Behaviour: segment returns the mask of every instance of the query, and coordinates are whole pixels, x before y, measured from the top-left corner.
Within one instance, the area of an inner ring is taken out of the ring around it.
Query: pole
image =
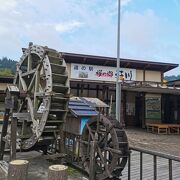
[[[117,71],[116,86],[116,118],[120,123],[121,119],[120,121],[121,113],[121,84],[119,80],[119,78],[120,72],[119,74],[120,68],[120,16],[121,4],[121,0],[118,0],[118,22],[117,37]]]
[[[91,141],[90,144],[90,157],[89,172],[89,180],[95,180],[96,178],[95,179],[96,175],[96,169],[95,162],[96,164],[95,159],[95,155],[97,143],[96,141]]]

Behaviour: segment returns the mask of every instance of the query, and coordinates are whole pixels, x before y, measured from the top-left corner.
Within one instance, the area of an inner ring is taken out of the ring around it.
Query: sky
[[[18,61],[22,55],[21,48],[28,46],[28,42],[32,42],[36,44],[53,48],[59,51],[104,56],[116,57],[117,51],[117,24],[118,0],[32,0],[0,0],[0,57],[8,56],[7,57]],[[149,61],[153,61],[179,64],[180,60],[180,0],[121,0],[121,49],[120,53],[122,58],[129,58]],[[180,67],[170,71],[165,75],[176,75],[180,74]]]

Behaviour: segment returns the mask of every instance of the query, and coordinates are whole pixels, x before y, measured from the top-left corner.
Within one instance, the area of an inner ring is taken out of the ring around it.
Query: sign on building
[[[72,62],[71,67],[71,78],[74,79],[83,79],[99,81],[111,81],[115,82],[116,80],[117,74],[116,67],[102,66],[93,65],[79,64],[73,64]],[[136,79],[136,69],[122,68],[120,68],[120,76],[123,76],[124,80],[135,81]]]
[[[161,97],[146,97],[145,100],[146,109],[146,113],[145,115],[146,119],[149,119],[154,120],[152,119],[160,120],[161,118]]]

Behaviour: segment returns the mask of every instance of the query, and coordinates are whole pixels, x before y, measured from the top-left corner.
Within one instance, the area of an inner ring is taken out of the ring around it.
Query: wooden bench
[[[160,134],[179,134],[180,132],[180,124],[162,124],[158,123],[160,124],[156,123],[158,124],[154,123],[148,123],[146,124],[147,130],[147,132],[155,133]]]
[[[148,123],[146,124],[147,132],[153,132],[154,128],[153,124]]]
[[[146,125],[148,133],[149,132],[160,134],[168,134],[168,125],[164,124],[157,124],[147,123]]]
[[[171,134],[179,134],[180,132],[180,124],[168,124],[168,133]]]

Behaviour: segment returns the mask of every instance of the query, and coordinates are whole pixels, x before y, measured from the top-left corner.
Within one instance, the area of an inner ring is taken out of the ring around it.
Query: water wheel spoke
[[[26,104],[26,100],[22,100],[24,101],[22,102],[21,103],[17,111],[17,112],[21,112],[23,108]]]
[[[104,136],[102,136],[98,142],[99,143],[101,143],[108,135],[113,127],[112,125],[109,129],[108,127],[108,129],[105,133]]]
[[[103,165],[105,166],[105,170],[109,178],[112,178],[112,176],[110,172],[106,161],[103,156],[100,148],[98,146],[97,148],[98,152]]]
[[[22,73],[19,69],[19,72],[18,72],[20,84],[22,85],[23,91],[25,91],[26,93],[27,89],[27,86],[24,79],[22,77]]]
[[[36,71],[35,75],[36,73],[35,80],[34,94],[34,109],[37,110],[38,105],[38,101],[36,95],[37,92],[38,94],[39,90],[40,76],[40,71],[38,70],[36,70]]]
[[[34,73],[30,83],[27,90],[30,91],[32,90],[33,86],[35,81],[36,73]]]
[[[32,101],[30,97],[26,97],[28,106],[28,109],[33,123],[35,123],[35,121],[34,110]]]
[[[89,127],[88,123],[86,123],[86,126],[93,141],[94,139],[94,135],[91,130],[90,125]]]

